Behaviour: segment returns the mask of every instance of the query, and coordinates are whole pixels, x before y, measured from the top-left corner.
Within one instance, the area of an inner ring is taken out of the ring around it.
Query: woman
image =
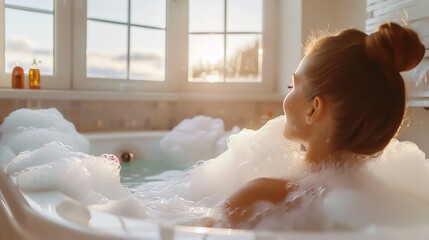
[[[373,155],[383,150],[398,130],[402,122],[405,109],[405,89],[404,82],[399,72],[412,69],[420,62],[424,55],[425,49],[415,32],[390,21],[380,26],[377,31],[369,36],[359,30],[349,29],[333,36],[324,36],[313,41],[307,46],[302,60],[292,78],[291,90],[284,100],[283,107],[287,119],[284,131],[284,137],[300,142],[305,148],[305,160],[314,172],[329,166],[343,168],[361,164],[363,156]],[[225,201],[223,208],[232,228],[253,227],[258,221],[253,208],[258,202],[281,203],[297,186],[293,181],[282,179],[261,178],[251,181]]]

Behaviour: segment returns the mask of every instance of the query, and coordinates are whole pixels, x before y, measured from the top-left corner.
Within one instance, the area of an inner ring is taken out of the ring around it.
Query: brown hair
[[[425,50],[416,33],[410,29],[391,22],[379,26],[378,30],[369,36],[359,30],[353,29],[344,30],[337,35],[325,36],[315,40],[308,45],[305,52],[305,58],[308,59],[304,74],[310,79],[305,91],[307,99],[312,99],[316,96],[320,96],[326,99],[333,115],[332,150],[337,151],[347,151],[360,154],[374,154],[383,149],[397,132],[402,122],[405,109],[405,89],[404,82],[399,72],[412,69],[420,62],[424,55]]]

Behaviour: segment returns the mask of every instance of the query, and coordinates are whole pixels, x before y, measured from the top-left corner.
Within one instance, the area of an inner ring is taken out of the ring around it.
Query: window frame
[[[67,66],[71,66],[71,30],[71,14],[70,7],[71,1],[63,0],[54,0],[54,67],[55,65],[53,75],[41,75],[41,86],[45,89],[71,89],[71,82],[72,68]],[[0,87],[5,88],[11,88],[11,76],[7,71],[11,71],[12,69],[9,70],[5,69],[5,58],[0,56]],[[5,24],[0,24],[0,37],[1,35],[0,44],[0,50],[3,54],[5,51]],[[5,19],[5,1],[0,1],[0,19]],[[28,89],[28,69],[24,69],[25,75],[25,85]]]
[[[170,12],[169,1],[167,0],[167,7],[166,38],[165,75],[165,81],[150,81],[127,79],[100,78],[90,77],[86,77],[86,42],[87,22],[86,9],[87,7],[86,0],[74,0],[73,13],[74,18],[73,22],[74,30],[73,53],[74,51],[73,65],[74,69],[73,88],[79,90],[102,90],[125,91],[139,91],[146,92],[174,90],[171,85],[171,81],[168,81],[168,75],[171,59],[169,59],[170,52],[168,48],[169,44],[168,42],[169,29],[171,29],[170,24],[174,24],[169,17]],[[99,88],[103,85],[103,89]]]
[[[262,45],[264,50],[262,72],[262,81],[257,83],[235,83],[231,82],[223,83],[188,82],[188,0],[167,0],[166,27],[166,44],[165,81],[159,82],[123,79],[100,79],[86,77],[86,0],[54,0],[54,74],[50,76],[41,75],[41,85],[43,89],[85,90],[101,91],[153,93],[159,92],[166,93],[188,93],[192,94],[204,92],[217,94],[246,93],[277,94],[276,89],[278,82],[277,65],[278,51],[274,51],[278,45],[275,37],[278,15],[276,9],[278,5],[277,1],[264,0],[263,18]],[[0,88],[11,88],[10,74],[5,72],[4,65],[4,58],[0,58],[0,71],[1,75]],[[3,23],[0,27],[0,51],[4,51],[5,28]],[[0,1],[1,12],[0,17],[4,20],[4,1]],[[28,81],[28,76],[26,76],[26,84]]]
[[[262,78],[261,82],[248,82],[250,83],[232,82],[209,83],[201,82],[188,82],[188,71],[184,77],[186,81],[182,82],[183,88],[190,92],[206,91],[207,92],[224,92],[231,93],[229,92],[264,93],[274,93],[276,89],[277,77],[275,73],[277,69],[275,60],[279,57],[274,50],[277,45],[274,36],[276,29],[276,7],[277,1],[265,0],[263,2],[262,45],[263,50],[262,71]],[[188,48],[187,43],[188,35],[188,29],[186,25],[186,52],[182,53],[182,56],[186,56],[186,60],[184,57],[181,61],[186,61],[188,64]],[[189,9],[187,5],[185,9]],[[229,33],[224,30],[227,35]],[[190,2],[186,1],[187,4]]]

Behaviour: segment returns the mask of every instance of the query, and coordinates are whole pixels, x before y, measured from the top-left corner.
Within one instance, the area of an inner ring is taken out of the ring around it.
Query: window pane
[[[151,80],[160,81],[164,81],[165,61],[165,30],[158,30],[135,27],[131,27],[131,41],[130,74],[130,79]]]
[[[165,28],[166,12],[166,0],[131,0],[131,24],[137,24],[156,27]]]
[[[224,42],[223,44],[224,35],[218,35],[201,34],[197,35],[189,35],[189,73],[188,77],[189,81],[198,82],[223,82],[224,54]]]
[[[123,22],[128,22],[128,0],[88,0],[87,4],[87,14],[88,18],[92,18],[99,19],[114,21]]]
[[[53,75],[53,50],[54,46],[53,39],[53,15],[11,9],[5,8],[5,70],[10,72],[18,60],[26,73],[31,65],[34,58],[37,61],[41,74],[46,75]]]
[[[246,32],[244,31],[253,32],[262,32],[262,20],[263,4],[262,0],[227,0],[227,31],[237,32]]]
[[[224,32],[224,0],[189,0],[189,32]]]
[[[114,78],[127,78],[127,27],[124,25],[105,23],[93,21],[88,21],[87,26],[87,77]]]
[[[226,82],[261,82],[262,50],[261,39],[261,35],[257,34],[236,34],[232,35],[227,35],[227,43],[226,52],[227,56],[226,75]]]
[[[54,7],[53,0],[10,0],[6,0],[5,3],[6,4],[14,5],[19,6],[32,8],[50,11],[54,11]]]

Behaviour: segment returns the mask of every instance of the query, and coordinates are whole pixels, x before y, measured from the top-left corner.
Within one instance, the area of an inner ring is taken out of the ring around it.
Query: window
[[[262,45],[263,0],[191,0],[189,4],[189,37],[188,42],[189,50],[188,79],[192,82],[196,81],[205,82],[261,82],[262,74],[262,56],[263,52]]]
[[[275,14],[265,14],[274,9],[277,1],[251,0],[63,0],[32,0],[1,0],[4,11],[0,17],[5,19],[5,26],[0,32],[6,58],[0,60],[0,69],[4,76],[0,81],[0,87],[10,87],[10,72],[17,61],[21,61],[26,72],[33,59],[36,59],[42,74],[42,89],[66,89],[163,92],[189,91],[220,92],[273,92],[274,82],[274,50],[275,42],[273,37]],[[30,48],[15,48],[21,37],[21,43],[27,43]]]
[[[165,0],[88,0],[87,9],[87,34],[86,71],[88,77],[141,80],[146,80],[163,81],[165,69],[165,35],[166,4]]]
[[[53,75],[54,31],[54,7],[53,0],[40,1],[40,4],[36,4],[32,1],[17,1],[5,0],[5,66],[6,72],[10,72],[18,61],[23,68],[29,69],[34,58],[39,65],[41,73],[45,75]],[[40,25],[46,27],[42,34],[40,30]]]
[[[42,78],[42,87],[53,89],[71,89],[71,50],[70,11],[67,4],[59,4],[54,0],[40,0],[36,1],[28,0],[1,0],[0,7],[0,18],[5,21],[0,26],[0,50],[4,53],[4,57],[0,57],[0,87],[4,87],[9,88],[11,85],[10,74],[14,65],[18,62],[23,66],[26,75],[34,58],[41,72]],[[25,84],[28,88],[28,79]]]

